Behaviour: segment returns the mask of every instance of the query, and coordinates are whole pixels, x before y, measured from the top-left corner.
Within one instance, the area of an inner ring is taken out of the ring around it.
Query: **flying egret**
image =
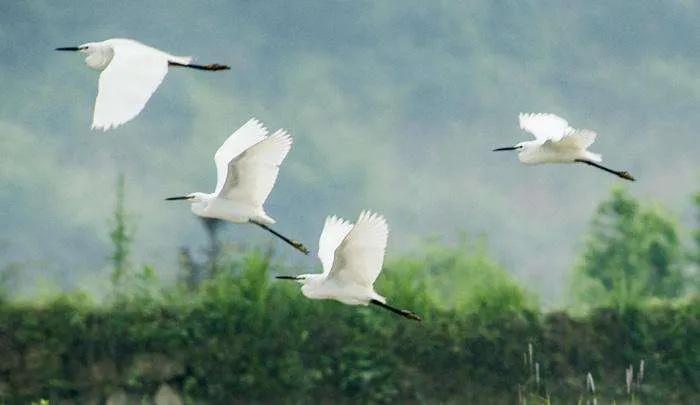
[[[511,147],[505,147],[494,149],[494,151],[502,151],[515,150],[519,151],[518,156],[520,161],[526,164],[557,163],[584,163],[616,175],[624,179],[632,181],[636,180],[626,171],[616,171],[598,164],[602,161],[601,155],[590,152],[586,149],[595,141],[597,134],[593,131],[585,129],[577,129],[570,127],[566,120],[556,115],[543,113],[533,114],[526,114],[520,113],[519,118],[520,128],[535,136],[535,140],[521,142]]]
[[[277,178],[280,165],[291,148],[292,138],[285,130],[281,129],[267,137],[268,130],[256,119],[252,118],[230,136],[217,151],[214,157],[217,173],[217,184],[214,192],[209,194],[197,192],[182,196],[165,198],[168,200],[184,200],[191,203],[191,209],[194,214],[202,217],[223,219],[236,223],[252,223],[270,232],[303,253],[308,254],[308,249],[300,242],[287,238],[268,226],[276,222],[265,212],[263,205],[271,191]]]
[[[364,305],[373,304],[410,319],[420,321],[420,317],[413,312],[388,305],[385,298],[374,291],[373,285],[381,270],[388,237],[388,226],[383,216],[367,211],[362,211],[355,225],[335,216],[327,217],[319,241],[318,257],[322,263],[323,274],[304,274],[296,276],[276,276],[277,279],[295,280],[304,286],[300,289],[305,297],[312,299],[334,299],[348,305]]]
[[[228,70],[228,66],[217,64],[201,65],[191,64],[192,57],[174,56],[131,39],[109,39],[104,41],[86,43],[76,47],[66,47],[56,48],[57,51],[76,51],[86,54],[85,62],[90,68],[101,71],[98,84],[98,92],[94,108],[92,129],[108,130],[119,126],[129,121],[139,114],[165,77],[169,66],[190,68],[211,71]]]

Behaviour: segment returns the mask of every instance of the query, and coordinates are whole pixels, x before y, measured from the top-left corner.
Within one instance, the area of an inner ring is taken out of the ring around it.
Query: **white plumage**
[[[263,205],[270,193],[277,179],[280,166],[291,148],[292,138],[285,130],[281,129],[267,137],[268,130],[257,119],[252,118],[227,138],[215,154],[214,158],[217,171],[217,181],[214,193],[192,193],[185,196],[168,198],[168,200],[185,200],[191,202],[192,212],[198,216],[225,220],[237,223],[246,223],[251,222],[261,226],[305,253],[309,252],[298,242],[290,240],[267,227],[276,222],[264,210]]]
[[[346,237],[353,227],[353,224],[341,218],[334,216],[329,216],[326,220],[321,234],[319,240],[319,247],[317,255],[322,264],[323,272],[326,276],[329,273],[332,267],[336,250]]]
[[[627,171],[614,171],[599,164],[602,160],[601,155],[586,150],[596,139],[597,135],[594,131],[586,129],[576,129],[571,127],[566,120],[554,114],[541,113],[531,114],[520,113],[519,118],[519,124],[521,129],[528,132],[534,136],[535,140],[520,142],[514,146],[494,149],[496,151],[517,150],[519,159],[522,163],[529,164],[558,163],[584,163],[617,175],[628,180],[635,180]]]
[[[597,133],[589,130],[577,130],[569,126],[566,120],[556,115],[538,113],[540,114],[519,114],[520,128],[530,133],[535,137],[534,141],[523,142],[519,143],[522,147],[518,155],[521,162],[528,164],[553,163],[570,163],[578,159],[587,159],[597,162],[602,161],[601,156],[585,150],[596,140]]]
[[[252,119],[228,138],[215,155],[215,162],[217,169],[217,185],[214,193],[219,198],[241,202],[262,211],[262,206],[269,195],[277,179],[280,166],[291,148],[292,138],[287,132],[281,129],[268,137],[266,129],[257,120]],[[275,222],[271,218],[267,217],[267,221]]]
[[[87,55],[85,61],[89,67],[101,71],[98,83],[98,91],[94,108],[92,128],[105,131],[119,126],[131,120],[141,112],[152,95],[163,81],[170,65],[189,67],[206,70],[224,70],[229,68],[221,65],[191,65],[192,57],[175,56],[130,39],[109,39],[101,42],[86,43],[77,47],[57,48],[57,50],[79,51]]]
[[[323,273],[305,274],[298,276],[281,276],[277,278],[296,280],[303,285],[301,289],[304,296],[311,299],[333,299],[349,305],[362,305],[375,304],[410,319],[421,320],[418,316],[409,311],[395,308],[386,304],[386,299],[374,290],[374,283],[381,272],[389,232],[387,222],[383,216],[369,211],[362,211],[355,225],[345,220],[332,215],[327,218],[320,236],[318,255],[323,267]]]

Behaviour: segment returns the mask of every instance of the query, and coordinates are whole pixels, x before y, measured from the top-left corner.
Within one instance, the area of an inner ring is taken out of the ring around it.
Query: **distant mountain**
[[[60,3],[49,0],[0,4],[0,107],[0,262],[20,261],[26,265],[28,286],[36,274],[67,287],[83,285],[87,277],[98,277],[109,253],[108,226],[118,172],[126,174],[127,205],[136,228],[134,263],[153,263],[165,278],[172,276],[179,245],[204,245],[205,233],[186,206],[164,203],[166,195],[214,188],[213,153],[227,135],[253,115],[273,128],[287,127],[296,140],[270,199],[268,212],[278,220],[278,227],[313,245],[328,212],[354,218],[362,207],[385,213],[391,228],[389,254],[416,249],[427,235],[453,240],[461,232],[488,235],[492,252],[528,285],[551,301],[559,298],[592,211],[613,185],[623,185],[635,194],[665,203],[680,212],[689,206],[689,193],[698,189],[698,133],[700,2],[689,1],[589,2],[485,1],[473,2],[382,1],[336,2],[239,1],[211,3],[167,1],[119,3],[100,1]],[[89,131],[97,74],[85,67],[80,57],[52,51],[56,48],[112,37],[131,37],[173,53],[232,65],[227,74],[173,71],[139,117],[119,129],[103,133]],[[572,125],[596,130],[600,136],[592,148],[611,166],[629,170],[640,180],[632,185],[587,167],[522,167],[512,155],[491,154],[492,147],[509,145],[528,137],[517,128],[517,112],[554,112],[568,118]],[[224,234],[228,241],[263,242],[268,237],[252,227],[231,227]],[[280,245],[278,250],[293,259],[294,253]]]

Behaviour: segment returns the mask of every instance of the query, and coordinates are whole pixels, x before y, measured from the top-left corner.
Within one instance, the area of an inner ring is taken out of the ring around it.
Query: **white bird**
[[[291,148],[293,138],[282,128],[267,137],[268,130],[256,119],[252,118],[232,134],[228,138],[217,151],[214,157],[217,173],[217,184],[214,192],[209,194],[197,192],[182,196],[165,198],[168,200],[184,200],[191,203],[192,212],[201,217],[222,219],[236,223],[252,223],[272,233],[306,255],[309,251],[303,244],[285,237],[268,226],[276,222],[264,210],[263,205],[270,193],[278,176],[279,167]]]
[[[602,160],[601,155],[590,152],[586,149],[595,141],[597,134],[593,131],[586,129],[577,129],[570,127],[566,120],[556,115],[543,113],[533,114],[526,114],[520,113],[519,118],[520,128],[534,135],[535,140],[521,142],[511,147],[505,147],[494,149],[496,151],[519,150],[518,156],[520,161],[526,164],[559,163],[584,163],[606,171],[628,180],[634,181],[633,177],[626,171],[618,171],[610,169],[599,164]]]
[[[109,130],[129,121],[139,114],[152,95],[166,76],[169,66],[191,68],[210,71],[227,70],[228,66],[216,64],[204,65],[191,64],[192,57],[174,56],[131,39],[109,39],[104,41],[86,43],[76,47],[67,47],[55,48],[59,51],[76,51],[86,54],[85,62],[90,68],[101,71],[98,84],[98,92],[94,108],[92,129]]]
[[[388,237],[388,226],[383,216],[367,211],[362,211],[355,225],[335,216],[327,216],[319,241],[318,257],[322,263],[323,274],[304,274],[296,276],[277,276],[278,279],[294,280],[303,285],[301,289],[303,295],[311,299],[333,299],[349,305],[363,305],[374,304],[409,319],[420,321],[420,317],[411,311],[392,307],[386,303],[386,298],[375,292],[373,285],[381,271]]]

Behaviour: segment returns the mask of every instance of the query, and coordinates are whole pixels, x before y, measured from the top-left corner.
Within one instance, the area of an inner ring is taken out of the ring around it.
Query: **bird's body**
[[[298,242],[289,240],[266,226],[276,223],[264,210],[263,205],[270,193],[276,181],[281,163],[291,148],[292,138],[282,129],[269,136],[267,130],[260,122],[253,118],[232,134],[228,138],[217,151],[214,158],[217,170],[217,184],[214,193],[192,193],[185,196],[168,198],[168,200],[186,200],[190,202],[192,212],[198,216],[225,220],[236,223],[253,223],[266,229],[307,254],[306,248]]]
[[[570,127],[566,120],[553,114],[519,114],[520,128],[535,136],[534,140],[521,142],[512,147],[497,148],[493,151],[517,150],[519,161],[525,164],[568,163],[585,163],[617,175],[628,180],[635,180],[625,171],[617,171],[601,166],[602,157],[598,154],[588,151],[588,147],[595,141],[597,134],[593,131],[585,129],[577,129]]]
[[[303,295],[310,299],[332,299],[348,305],[368,305],[373,299],[386,304],[386,299],[374,291],[373,286],[369,286],[358,283],[345,284],[335,278],[329,277],[319,274],[308,274],[305,283],[301,289]]]
[[[301,292],[304,296],[311,299],[332,299],[348,305],[362,305],[375,304],[410,319],[421,320],[418,316],[409,311],[395,308],[386,304],[386,299],[374,290],[374,282],[381,272],[388,236],[388,226],[383,216],[363,210],[355,225],[332,215],[326,219],[319,241],[318,255],[323,267],[323,273],[307,274],[296,276],[279,276],[278,278],[295,280],[302,284]]]
[[[519,114],[520,128],[535,135],[535,140],[522,142],[516,145],[520,150],[518,156],[520,161],[526,164],[561,163],[572,163],[579,159],[590,159],[597,162],[601,161],[601,156],[586,150],[596,139],[596,133],[588,130],[578,130],[570,127],[567,121],[553,114]]]
[[[202,198],[191,205],[191,209],[194,214],[203,217],[225,220],[236,223],[245,223],[253,221],[259,222],[268,225],[274,224],[276,221],[266,214],[261,207],[222,198],[212,194],[206,194]]]
[[[192,57],[188,56],[175,56],[160,50],[131,39],[117,38],[98,42],[93,42],[84,44],[79,47],[86,47],[87,55],[85,61],[86,65],[93,69],[100,71],[104,70],[109,64],[116,53],[131,59],[132,64],[138,62],[137,58],[142,58],[142,61],[159,63],[167,66],[169,62],[184,64],[188,64],[192,61]]]
[[[180,66],[208,70],[227,70],[227,66],[214,64],[204,66],[191,64],[192,58],[188,56],[175,56],[131,39],[116,38],[103,41],[86,43],[76,47],[56,48],[65,51],[77,51],[86,54],[85,62],[88,67],[101,72],[98,84],[98,92],[94,109],[92,128],[103,130],[114,128],[132,119],[141,112],[152,95],[162,82],[170,66]]]

